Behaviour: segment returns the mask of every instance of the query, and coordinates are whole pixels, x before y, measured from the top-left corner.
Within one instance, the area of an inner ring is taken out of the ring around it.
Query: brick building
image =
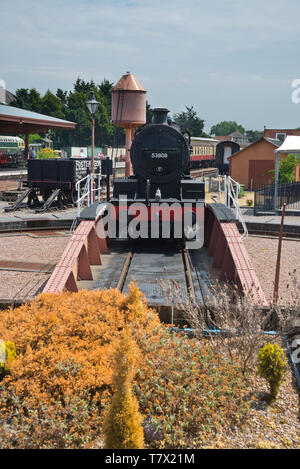
[[[300,136],[300,130],[296,129],[266,129],[265,127],[263,137],[257,141],[240,150],[229,158],[230,162],[229,173],[232,178],[241,184],[244,184],[245,189],[252,190],[271,184],[273,176],[270,172],[271,170],[275,170],[275,157],[274,150],[280,147],[287,136]],[[300,180],[300,169],[298,165],[296,169],[296,180]],[[287,155],[282,155],[279,159],[284,159]]]
[[[277,139],[283,142],[287,136],[300,136],[300,129],[269,129],[265,128],[264,131],[264,137],[273,138],[273,139]]]

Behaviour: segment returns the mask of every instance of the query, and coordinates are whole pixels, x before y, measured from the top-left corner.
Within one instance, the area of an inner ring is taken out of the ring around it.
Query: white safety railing
[[[244,220],[243,215],[239,206],[239,200],[238,198],[241,188],[240,184],[229,176],[218,176],[218,193],[219,202],[221,202],[222,193],[224,193],[224,202],[225,206],[234,210],[236,218],[241,224],[243,228],[243,233],[241,237],[244,238],[248,236],[248,232],[246,224]]]
[[[77,208],[77,217],[81,216],[80,215],[81,209],[84,202],[87,198],[87,204],[89,207],[90,203],[90,174],[89,174],[77,182],[76,182],[75,186],[77,193],[77,202],[76,200]]]
[[[83,205],[89,206],[96,202],[101,200],[101,173],[95,174],[89,174],[80,180],[76,182],[75,187],[77,194],[77,198],[76,202],[77,208],[77,212],[76,216],[73,221],[71,226],[70,231],[73,232],[77,225]],[[92,184],[94,180],[97,184]]]
[[[77,216],[79,218],[82,206],[86,203],[88,207],[96,201],[100,201],[101,197],[101,173],[95,174],[89,174],[80,180],[76,182],[75,186],[77,193],[77,202],[76,200],[77,208]],[[94,184],[95,178],[96,180],[96,184]]]

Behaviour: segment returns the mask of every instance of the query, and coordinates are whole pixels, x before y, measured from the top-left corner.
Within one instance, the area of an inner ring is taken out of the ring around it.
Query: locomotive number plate
[[[168,153],[151,153],[151,158],[168,158]]]

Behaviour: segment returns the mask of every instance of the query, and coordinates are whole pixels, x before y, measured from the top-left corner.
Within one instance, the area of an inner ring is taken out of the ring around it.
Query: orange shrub
[[[103,421],[116,389],[112,377],[112,365],[121,332],[127,325],[141,353],[136,354],[133,382],[133,390],[138,401],[141,414],[154,427],[158,427],[165,440],[159,444],[168,447],[190,448],[194,438],[204,438],[221,428],[237,424],[247,412],[247,405],[244,396],[249,390],[240,369],[228,362],[206,343],[180,335],[170,334],[167,328],[160,322],[157,314],[148,308],[144,297],[133,282],[129,294],[125,295],[114,289],[99,291],[81,291],[77,293],[43,294],[30,303],[15,309],[0,312],[0,323],[1,339],[15,343],[17,355],[10,365],[10,373],[0,381],[0,448],[103,448]]]
[[[0,327],[2,340],[11,340],[16,346],[17,357],[10,365],[10,373],[0,384],[0,411],[5,418],[0,433],[0,447],[77,447],[86,446],[100,438],[103,412],[110,402],[112,391],[112,363],[120,331],[129,322],[141,334],[146,333],[150,334],[154,326],[159,326],[159,318],[138,299],[138,312],[136,316],[134,302],[139,296],[133,287],[132,292],[126,297],[117,290],[91,291],[81,291],[75,294],[68,293],[58,294],[41,294],[36,300],[17,309],[0,312]],[[147,316],[140,316],[141,312],[147,312]]]

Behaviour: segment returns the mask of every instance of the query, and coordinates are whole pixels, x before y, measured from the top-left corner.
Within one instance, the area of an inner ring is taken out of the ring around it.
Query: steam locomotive
[[[183,226],[182,236],[190,239],[195,230],[196,225],[203,223],[204,209],[204,181],[192,178],[190,174],[190,157],[192,149],[190,142],[190,134],[182,127],[168,119],[168,109],[158,108],[153,110],[153,118],[152,123],[141,127],[136,133],[131,146],[130,157],[134,173],[130,177],[115,179],[113,189],[113,197],[111,202],[120,211],[120,200],[126,200],[125,207],[129,214],[129,219],[135,217],[138,211],[137,207],[139,203],[147,208],[147,214],[142,215],[147,218],[149,222],[154,222],[154,218],[158,219],[160,230],[164,223],[184,223],[184,217],[189,218],[189,222]]]

